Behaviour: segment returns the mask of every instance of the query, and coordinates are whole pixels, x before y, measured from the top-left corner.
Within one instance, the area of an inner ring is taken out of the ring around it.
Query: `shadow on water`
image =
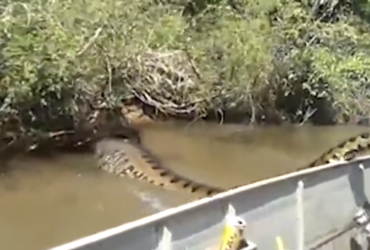
[[[93,157],[87,154],[78,155],[74,154],[44,159],[20,158],[10,163],[13,170],[0,178],[0,249],[34,250],[44,249],[111,227],[190,201],[192,197],[186,194],[161,190],[144,183],[115,177],[96,169]],[[328,148],[348,137],[368,129],[363,127],[341,127],[263,128],[253,129],[236,125],[223,126],[206,124],[186,125],[176,125],[154,126],[143,128],[143,141],[152,152],[177,172],[197,180],[217,186],[228,187],[247,183],[293,171],[312,160]]]

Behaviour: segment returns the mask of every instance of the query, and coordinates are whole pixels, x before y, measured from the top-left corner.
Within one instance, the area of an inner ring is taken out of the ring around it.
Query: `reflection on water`
[[[0,249],[35,250],[44,249],[111,227],[190,201],[193,197],[184,193],[165,191],[147,184],[115,177],[96,169],[93,158],[89,155],[65,155],[49,159],[18,159],[11,163],[15,170],[0,178]],[[256,129],[231,125],[224,126],[199,124],[190,126],[183,125],[171,126],[154,126],[145,128],[143,132],[143,141],[165,164],[178,172],[191,178],[217,186],[228,187],[248,183],[292,171],[306,164],[328,148],[348,137],[367,130],[367,128],[349,127],[264,128]]]

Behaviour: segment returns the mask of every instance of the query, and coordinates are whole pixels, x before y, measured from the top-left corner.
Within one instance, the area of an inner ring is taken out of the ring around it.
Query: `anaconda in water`
[[[224,189],[197,182],[178,174],[169,168],[167,168],[146,149],[139,143],[130,141],[129,139],[116,139],[106,138],[96,143],[95,148],[95,152],[98,158],[100,168],[116,175],[140,180],[168,189],[183,191],[195,194],[202,197],[209,196],[225,191]],[[328,150],[317,159],[303,167],[298,169],[299,170],[316,167],[336,161],[349,161],[366,154],[370,153],[370,133],[361,133],[342,142]]]
[[[297,170],[301,170],[315,167],[323,165],[340,161],[350,161],[365,155],[370,154],[370,133],[362,133],[355,136],[349,138],[345,140],[333,147],[328,150],[315,160],[303,167]]]
[[[166,189],[175,190],[181,190],[201,196],[209,196],[226,190],[216,187],[210,186],[206,184],[197,182],[179,174],[166,167],[146,149],[141,145],[126,139],[105,138],[96,143],[95,148],[95,153],[98,158],[98,162],[99,168],[119,176],[141,180]]]

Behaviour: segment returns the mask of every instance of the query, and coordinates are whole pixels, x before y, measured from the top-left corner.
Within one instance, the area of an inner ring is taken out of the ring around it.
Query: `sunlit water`
[[[166,191],[140,182],[115,177],[96,169],[96,165],[91,155],[64,155],[43,159],[21,158],[11,163],[12,171],[0,178],[0,249],[29,250],[42,250],[102,230],[190,201],[195,197],[182,193]],[[143,130],[143,141],[165,164],[179,173],[200,181],[225,188],[248,183],[289,172],[308,163],[328,148],[348,137],[367,130],[363,127],[342,127],[268,128],[255,129],[234,125],[225,126],[197,124],[197,125],[156,126],[148,127]]]

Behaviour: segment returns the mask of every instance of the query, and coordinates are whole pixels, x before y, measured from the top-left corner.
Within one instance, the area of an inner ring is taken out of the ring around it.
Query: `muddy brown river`
[[[45,159],[20,158],[11,162],[12,171],[0,177],[0,249],[25,250],[43,250],[66,242],[90,234],[190,201],[193,197],[187,194],[167,191],[131,180],[117,178],[96,169],[92,156],[88,154],[69,154],[71,155],[51,156]],[[347,126],[327,127],[250,128],[237,125],[212,125],[208,124],[184,125],[172,125],[152,126],[143,128],[143,141],[152,152],[162,159],[165,164],[183,175],[217,186],[228,187],[251,182],[293,171],[312,160],[325,150],[348,137],[370,129],[365,127],[351,127]]]

